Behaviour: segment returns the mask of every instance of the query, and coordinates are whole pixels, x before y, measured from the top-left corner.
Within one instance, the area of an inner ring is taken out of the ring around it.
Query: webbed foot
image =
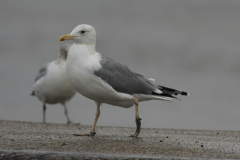
[[[96,132],[89,132],[91,133],[81,134],[72,134],[75,136],[95,136]]]
[[[141,127],[141,120],[143,119],[139,118],[136,118],[136,123],[137,127],[135,133],[129,137],[137,137],[139,135]]]

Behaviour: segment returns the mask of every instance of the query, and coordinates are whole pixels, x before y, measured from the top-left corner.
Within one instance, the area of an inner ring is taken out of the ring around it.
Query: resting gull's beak
[[[71,34],[65,34],[67,35],[63,35],[59,38],[59,42],[60,41],[70,40],[74,38],[74,36],[69,35]]]

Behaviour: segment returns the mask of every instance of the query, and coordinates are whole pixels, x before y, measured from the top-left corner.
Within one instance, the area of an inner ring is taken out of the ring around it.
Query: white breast
[[[47,71],[47,74],[36,82],[34,85],[34,89],[35,93],[39,100],[50,104],[61,103],[71,99],[74,95],[76,92],[72,85],[70,83],[66,74],[66,62],[64,61],[54,61],[49,64]]]
[[[99,62],[101,58],[100,54],[96,52],[92,53],[90,53],[87,46],[86,45],[74,44],[71,48],[68,54],[67,65],[67,73],[72,84],[78,92],[86,97],[99,102],[102,103],[108,103],[108,104],[120,106],[125,107],[129,107],[133,105],[134,104],[131,95],[116,92],[111,86],[106,83],[100,78],[94,75],[94,70],[98,70],[102,67],[101,66]]]

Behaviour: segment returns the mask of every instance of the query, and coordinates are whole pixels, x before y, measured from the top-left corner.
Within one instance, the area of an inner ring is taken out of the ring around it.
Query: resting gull
[[[73,29],[73,30],[70,34],[64,35],[59,38],[60,41],[73,40],[75,43],[71,46],[67,60],[67,74],[71,83],[79,93],[88,98],[94,100],[97,106],[97,110],[95,120],[90,133],[84,134],[74,134],[78,136],[95,136],[95,127],[100,114],[100,105],[103,103],[128,108],[135,105],[136,113],[135,119],[136,125],[136,132],[130,136],[135,137],[139,136],[141,125],[141,119],[139,116],[138,104],[142,101],[153,100],[160,100],[171,101],[177,95],[188,95],[187,92],[180,91],[155,84],[153,79],[147,79],[144,75],[133,72],[127,66],[120,63],[119,62],[102,55],[95,50],[96,42],[96,31],[91,25],[82,24]]]
[[[43,104],[43,123],[45,123],[46,104],[53,104],[60,103],[64,106],[65,113],[67,120],[67,124],[68,124],[72,123],[68,116],[68,110],[67,112],[66,102],[68,101],[75,95],[76,91],[69,81],[67,77],[66,70],[66,61],[69,49],[72,46],[69,44],[63,44],[60,49],[59,54],[57,59],[49,63],[45,66],[40,69],[36,77],[35,78],[34,88],[31,95],[36,96]]]

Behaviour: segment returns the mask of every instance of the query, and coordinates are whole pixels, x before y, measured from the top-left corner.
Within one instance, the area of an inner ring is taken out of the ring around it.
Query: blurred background
[[[42,122],[42,103],[35,97],[30,96],[35,77],[40,67],[56,58],[60,47],[64,42],[57,41],[61,35],[70,33],[78,24],[91,24],[97,31],[97,43],[96,50],[100,53],[127,65],[134,71],[155,79],[158,84],[189,92],[190,97],[180,97],[181,101],[177,100],[173,102],[155,101],[141,102],[139,110],[143,128],[207,129],[216,130],[239,130],[240,122],[240,19],[240,0],[234,0],[179,0],[152,0],[148,1],[140,0],[124,0],[120,1],[110,0],[93,1],[63,0],[1,0],[0,5],[0,120],[12,120]],[[135,111],[134,107],[127,109],[103,104],[101,108],[101,114],[97,126],[114,126],[135,127]],[[94,102],[78,94],[68,103],[70,119],[74,122],[92,126],[95,116],[96,108]],[[46,121],[50,123],[67,123],[63,107],[59,105],[47,105]]]

